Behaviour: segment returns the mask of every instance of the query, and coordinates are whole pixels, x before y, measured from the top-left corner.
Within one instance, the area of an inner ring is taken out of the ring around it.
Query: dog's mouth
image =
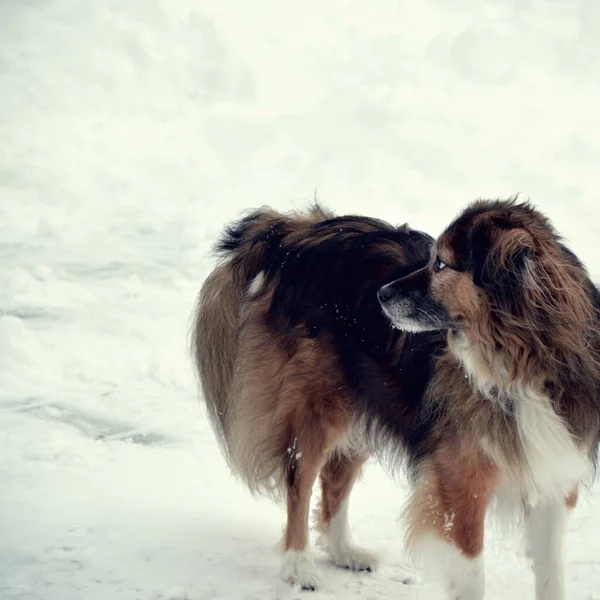
[[[378,298],[383,311],[390,320],[393,326],[403,331],[416,333],[421,332],[452,329],[455,325],[444,307],[426,296],[413,292],[401,293],[390,284],[380,289],[378,293]]]

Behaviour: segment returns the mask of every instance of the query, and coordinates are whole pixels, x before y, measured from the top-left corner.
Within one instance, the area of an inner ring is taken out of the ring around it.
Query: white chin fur
[[[437,327],[427,326],[421,323],[413,321],[407,320],[391,320],[394,327],[402,331],[413,333],[417,333],[421,332],[432,331],[438,329]]]
[[[394,327],[402,331],[416,333],[436,330],[440,328],[430,321],[431,322],[424,322],[407,317],[405,312],[412,311],[410,305],[404,302],[395,301],[391,306],[382,305],[382,310],[391,322]]]
[[[391,322],[392,326],[402,331],[414,333],[436,330],[438,327],[433,326],[398,315],[393,311],[388,310],[387,308],[383,307],[384,314],[386,315]]]

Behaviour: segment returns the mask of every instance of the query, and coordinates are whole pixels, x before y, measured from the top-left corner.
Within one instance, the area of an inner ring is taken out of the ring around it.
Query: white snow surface
[[[195,294],[214,263],[208,252],[222,226],[245,209],[268,204],[280,209],[301,208],[316,195],[336,212],[369,214],[437,233],[472,198],[523,194],[548,213],[599,281],[597,240],[600,143],[600,3],[596,0],[462,0],[289,2],[226,0],[1,0],[0,11],[0,592],[1,600],[150,600],[381,599],[435,600],[445,598],[439,585],[430,580],[402,583],[415,572],[403,550],[403,529],[399,520],[407,486],[371,464],[351,500],[350,517],[354,538],[382,558],[375,574],[353,574],[333,568],[319,549],[315,551],[325,588],[311,595],[278,582],[283,511],[268,501],[254,499],[226,470],[198,397],[186,344]],[[569,527],[568,599],[600,600],[600,495],[593,486],[585,492]],[[533,580],[518,539],[489,529],[486,553],[488,599],[533,598]]]

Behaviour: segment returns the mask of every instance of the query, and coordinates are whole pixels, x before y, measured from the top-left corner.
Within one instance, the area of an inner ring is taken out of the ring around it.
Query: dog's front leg
[[[568,503],[557,499],[543,501],[535,507],[528,510],[525,526],[528,550],[532,558],[536,589],[536,600],[565,600],[565,544]]]
[[[485,591],[483,551],[485,514],[498,479],[498,469],[483,453],[469,452],[458,443],[439,448],[423,467],[422,476],[407,509],[409,546],[425,563],[426,570],[440,573],[446,586],[449,600],[483,600]]]

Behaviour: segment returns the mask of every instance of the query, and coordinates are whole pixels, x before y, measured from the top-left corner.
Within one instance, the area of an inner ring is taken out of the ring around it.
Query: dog
[[[321,584],[309,547],[309,507],[312,488],[320,474],[322,493],[317,522],[322,542],[336,565],[354,570],[373,570],[377,564],[374,555],[353,545],[348,528],[348,494],[370,455],[366,438],[356,427],[359,420],[369,423],[375,415],[370,406],[397,405],[406,415],[397,422],[400,444],[415,446],[423,443],[425,426],[419,422],[418,407],[425,377],[413,384],[410,373],[428,370],[430,340],[414,345],[416,352],[402,347],[403,334],[391,327],[376,298],[380,287],[428,263],[433,239],[427,234],[360,216],[336,217],[317,205],[311,211],[283,215],[266,208],[253,213],[227,228],[216,248],[223,259],[203,285],[197,305],[192,345],[206,406],[219,441],[232,471],[254,492],[269,494],[287,502],[287,525],[284,536],[283,579],[307,589],[317,589]],[[397,401],[404,397],[405,409]]]
[[[282,577],[307,589],[317,589],[320,580],[308,544],[308,516],[312,486],[319,476],[322,490],[317,526],[335,565],[357,570],[373,570],[376,558],[352,543],[348,526],[348,494],[368,457],[374,455],[393,470],[406,466],[413,487],[406,510],[408,548],[443,572],[449,599],[480,600],[484,598],[483,541],[485,516],[492,501],[523,518],[536,580],[536,600],[564,600],[564,538],[567,513],[576,506],[580,483],[594,471],[600,431],[600,339],[598,331],[600,296],[577,257],[567,249],[547,219],[530,204],[511,201],[479,201],[470,206],[435,240],[425,233],[363,217],[335,217],[317,206],[307,213],[282,215],[265,208],[228,227],[217,247],[223,259],[203,285],[197,305],[192,347],[208,412],[229,465],[252,491],[286,498],[287,512]]]

